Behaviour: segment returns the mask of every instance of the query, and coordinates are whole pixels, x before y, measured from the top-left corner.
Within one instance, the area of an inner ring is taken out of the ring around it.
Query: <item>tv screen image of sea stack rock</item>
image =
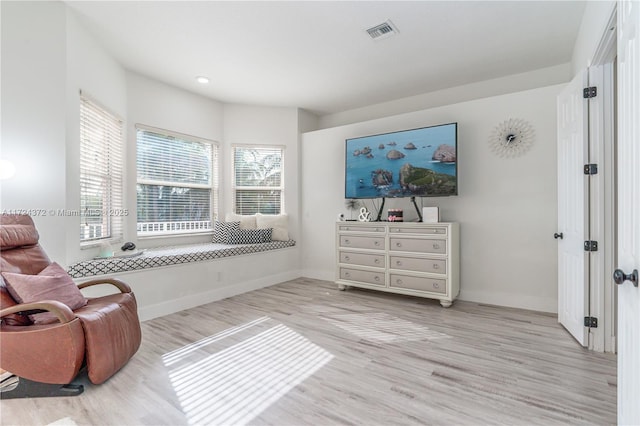
[[[457,122],[441,125],[368,136],[346,139],[345,182],[345,198],[413,197],[448,196],[457,195]]]

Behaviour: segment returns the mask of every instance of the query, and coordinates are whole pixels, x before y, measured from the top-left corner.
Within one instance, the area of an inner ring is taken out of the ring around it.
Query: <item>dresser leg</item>
[[[453,305],[451,304],[453,303],[452,301],[440,300],[441,307],[448,308]]]
[[[338,284],[338,289],[341,291],[345,291],[347,288],[347,286],[342,284]]]

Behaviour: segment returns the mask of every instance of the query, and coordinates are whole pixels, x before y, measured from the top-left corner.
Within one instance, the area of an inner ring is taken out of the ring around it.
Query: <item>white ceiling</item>
[[[533,70],[569,62],[585,5],[584,1],[338,1],[294,2],[183,1],[163,2],[73,1],[66,3],[77,13],[84,24],[125,68],[187,90],[224,102],[299,107],[323,115],[461,85]],[[395,36],[373,41],[364,30],[391,19],[400,32]],[[205,86],[195,82],[196,75],[207,75],[212,81]]]

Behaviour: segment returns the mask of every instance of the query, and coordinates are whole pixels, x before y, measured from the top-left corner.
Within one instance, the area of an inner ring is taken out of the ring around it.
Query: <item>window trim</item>
[[[136,205],[135,216],[136,238],[140,240],[164,238],[169,238],[192,237],[206,235],[212,235],[214,222],[218,220],[220,201],[220,189],[219,174],[220,166],[219,162],[220,156],[220,143],[214,140],[201,137],[160,128],[139,123],[135,123],[134,128],[136,145],[135,164],[136,185],[141,184],[169,186],[176,186],[193,189],[210,189],[209,203],[211,228],[206,230],[198,230],[194,231],[154,233],[142,234],[138,231],[137,208],[137,198]],[[138,179],[137,174],[137,163],[138,159],[137,154],[138,131],[143,131],[155,133],[165,136],[191,141],[208,144],[212,146],[211,155],[211,185],[197,184],[180,182],[162,181],[150,179]]]
[[[286,171],[285,162],[285,155],[286,145],[270,144],[231,144],[231,197],[232,211],[237,214],[236,197],[236,193],[237,189],[258,191],[263,190],[280,190],[280,214],[286,214],[285,205],[285,175]],[[280,186],[276,187],[270,186],[266,187],[262,186],[236,186],[236,169],[235,164],[236,152],[236,148],[253,149],[266,149],[279,150],[281,154],[281,171]]]
[[[109,116],[108,118],[119,123],[119,137],[117,141],[108,143],[108,150],[114,150],[118,161],[107,165],[106,170],[113,166],[119,173],[118,179],[111,179],[108,197],[111,203],[105,208],[115,213],[107,215],[109,235],[106,237],[94,238],[83,240],[80,236],[79,243],[81,250],[97,247],[105,243],[112,244],[117,244],[124,241],[125,224],[124,205],[126,196],[124,182],[125,166],[126,122],[122,117],[83,90],[79,90],[79,134],[79,182],[80,186],[79,193],[79,208],[78,213],[81,227],[84,216],[82,212],[82,201],[83,167],[82,163],[83,147],[82,137],[83,133],[83,117],[82,113],[83,105],[88,104],[92,107]]]

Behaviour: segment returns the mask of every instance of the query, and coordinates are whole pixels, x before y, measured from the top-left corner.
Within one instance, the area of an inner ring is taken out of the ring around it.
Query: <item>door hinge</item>
[[[583,98],[587,99],[596,97],[597,95],[597,90],[596,86],[591,86],[593,87],[587,87],[583,89]]]
[[[584,317],[584,325],[585,327],[596,328],[598,327],[598,320],[596,317],[592,317],[586,316],[588,317]]]
[[[598,251],[598,243],[597,241],[589,240],[584,242],[584,250],[592,252],[593,251]]]
[[[594,175],[598,173],[598,166],[599,165],[591,163],[593,164],[585,164],[584,167],[584,174],[587,175]]]

